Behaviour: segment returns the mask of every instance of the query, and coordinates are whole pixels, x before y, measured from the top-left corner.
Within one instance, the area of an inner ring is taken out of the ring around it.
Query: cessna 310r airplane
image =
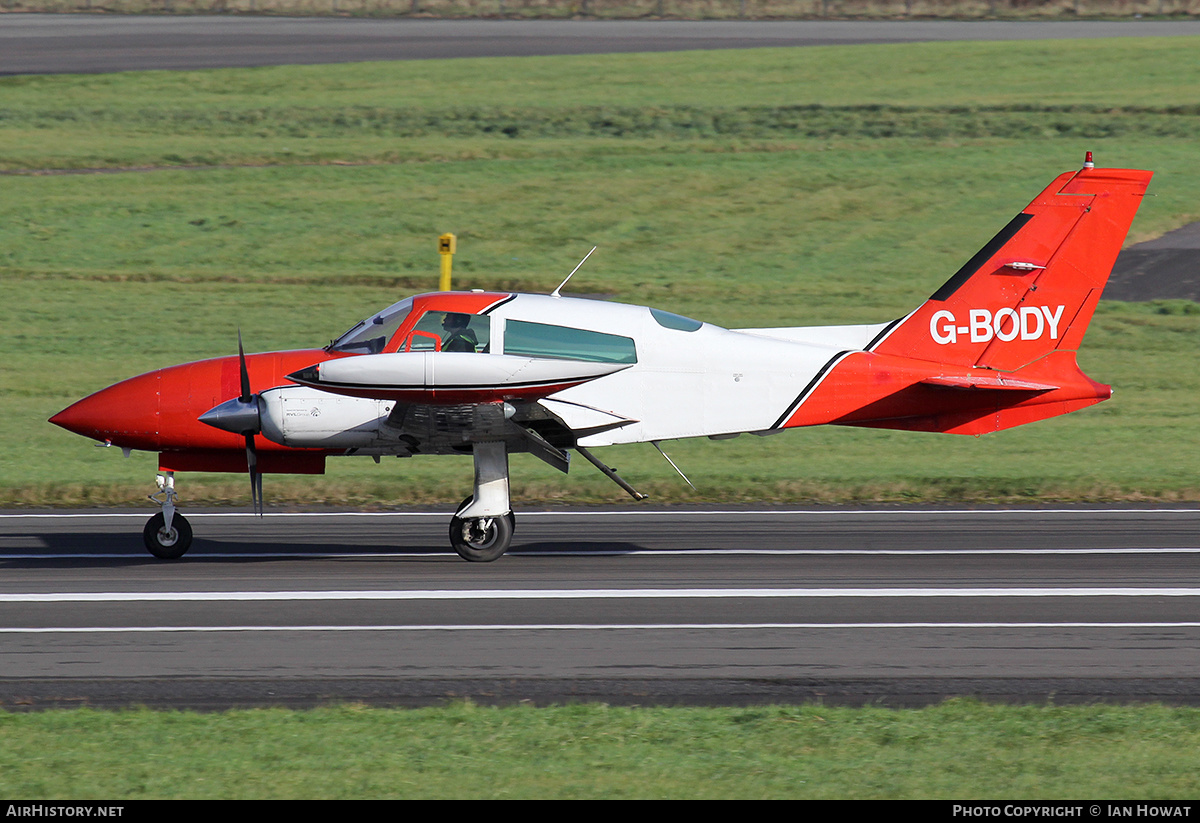
[[[508,489],[508,454],[527,451],[566,473],[574,449],[637,498],[642,497],[589,450],[610,444],[773,433],[796,427],[831,424],[965,434],[983,434],[1067,413],[1109,399],[1112,389],[1083,375],[1075,356],[1152,172],[1095,168],[1089,152],[1083,169],[1060,175],[924,303],[904,318],[876,325],[726,329],[651,308],[567,297],[499,292],[439,292],[410,297],[368,317],[325,348],[246,355],[230,356],[164,368],[112,385],[57,413],[49,422],[109,445],[159,452],[159,512],[148,521],[143,538],[152,555],[179,558],[190,546],[192,530],[177,508],[173,474],[180,471],[249,472],[254,505],[260,512],[262,473],[323,473],[326,457],[337,455],[472,454],[475,468],[474,490],[451,518],[450,543],[466,560],[490,562],[508,550],[514,527]]]

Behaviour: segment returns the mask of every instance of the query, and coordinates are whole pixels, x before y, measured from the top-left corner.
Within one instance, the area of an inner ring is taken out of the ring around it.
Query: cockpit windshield
[[[381,352],[389,339],[399,328],[412,309],[414,299],[408,298],[391,306],[375,315],[360,322],[326,347],[326,351],[373,354]]]

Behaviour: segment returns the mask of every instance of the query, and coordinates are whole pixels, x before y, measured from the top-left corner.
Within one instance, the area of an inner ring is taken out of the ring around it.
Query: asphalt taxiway
[[[85,14],[0,14],[0,74],[79,73],[137,70],[175,70],[392,60],[646,52],[713,49],[977,40],[1011,40],[1200,35],[1200,21],[1080,21],[1022,22],[992,21],[619,21],[377,19]]]

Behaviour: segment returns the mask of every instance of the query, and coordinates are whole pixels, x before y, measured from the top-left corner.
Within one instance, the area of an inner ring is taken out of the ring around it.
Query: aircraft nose
[[[116,384],[80,400],[50,418],[50,422],[74,433],[100,441],[141,449],[154,450],[158,447],[159,427],[159,372],[152,372]]]

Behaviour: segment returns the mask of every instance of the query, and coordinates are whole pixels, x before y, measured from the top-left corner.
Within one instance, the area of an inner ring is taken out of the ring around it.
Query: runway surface
[[[963,40],[1071,39],[1100,37],[1200,35],[1200,21],[1052,22],[870,21],[598,21],[293,18],[229,16],[157,16],[0,14],[0,74],[81,73],[161,69],[172,70],[439,58],[579,54]]]
[[[155,561],[140,548],[143,513],[78,515],[9,513],[0,517],[0,707],[143,704],[216,708],[235,705],[310,705],[336,699],[411,706],[462,696],[484,702],[598,700],[614,703],[719,704],[805,701],[915,705],[958,694],[1019,701],[1159,700],[1200,704],[1200,510],[846,511],[721,511],[690,510],[520,512],[512,553],[493,564],[466,564],[446,548],[446,513],[268,515],[196,514],[194,549],[179,562]]]

